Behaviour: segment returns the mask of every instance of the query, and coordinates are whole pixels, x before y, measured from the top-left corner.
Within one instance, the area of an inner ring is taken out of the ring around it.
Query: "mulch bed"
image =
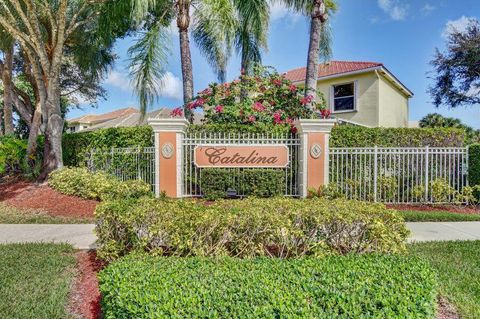
[[[399,210],[418,211],[432,212],[437,211],[466,214],[480,214],[480,206],[473,206],[451,205],[418,205],[396,204],[386,204],[387,208]]]
[[[86,200],[78,197],[65,195],[54,190],[46,184],[38,184],[21,180],[16,180],[0,183],[0,202],[10,206],[23,209],[39,209],[44,211],[51,215],[57,216],[77,218],[89,217],[93,217],[96,206],[98,202],[93,200]]]
[[[69,311],[74,317],[84,319],[101,319],[101,310],[100,303],[101,297],[98,284],[97,273],[106,265],[98,259],[95,251],[91,250],[92,251],[80,251],[76,254],[78,274],[76,279],[73,285],[69,303]]]

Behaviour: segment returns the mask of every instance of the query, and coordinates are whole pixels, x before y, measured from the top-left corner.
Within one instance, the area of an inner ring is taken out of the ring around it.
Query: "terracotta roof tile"
[[[319,78],[327,76],[363,70],[375,67],[383,66],[383,63],[371,62],[345,61],[331,61],[328,63],[319,65],[319,69],[318,76]],[[306,68],[302,67],[288,71],[284,75],[285,77],[293,82],[303,81],[305,80]]]
[[[96,115],[86,115],[72,119],[68,120],[69,123],[95,123],[102,122],[120,117],[128,115],[137,113],[139,112],[136,108],[130,107],[129,108],[125,108],[114,111],[107,113]]]

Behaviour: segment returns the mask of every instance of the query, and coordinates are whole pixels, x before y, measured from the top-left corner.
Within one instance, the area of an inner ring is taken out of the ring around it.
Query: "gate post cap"
[[[329,133],[336,124],[338,119],[298,119],[293,122],[299,133],[307,133],[314,132]]]
[[[189,121],[183,117],[179,117],[177,118],[149,118],[147,121],[150,126],[152,126],[154,132],[175,132],[184,133],[189,125]]]

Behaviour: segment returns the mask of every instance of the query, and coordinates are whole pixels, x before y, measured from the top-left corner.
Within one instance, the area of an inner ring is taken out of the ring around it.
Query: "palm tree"
[[[309,95],[312,96],[312,101],[316,100],[316,95],[318,72],[318,63],[320,59],[326,61],[330,59],[332,54],[331,47],[331,36],[330,27],[328,23],[328,14],[336,11],[337,7],[335,0],[283,0],[287,5],[297,11],[309,16],[310,20],[309,45],[307,57],[307,62],[305,84],[305,96]],[[311,103],[307,105],[311,108]]]
[[[185,105],[193,99],[193,71],[190,48],[189,32],[193,21],[194,39],[203,54],[207,56],[208,60],[216,72],[220,80],[224,79],[228,50],[227,46],[234,34],[236,21],[234,4],[232,0],[183,0],[165,1],[143,0],[122,0],[132,4],[132,8],[126,6],[121,9],[132,13],[132,19],[138,25],[142,27],[138,29],[140,36],[137,42],[128,50],[131,60],[130,67],[135,90],[139,96],[140,108],[143,115],[146,110],[156,99],[161,91],[162,83],[166,71],[165,66],[168,60],[169,46],[168,36],[171,22],[175,20],[179,32],[180,52],[183,86],[183,99]],[[118,11],[117,1],[112,9]],[[190,110],[185,107],[185,112],[187,117]],[[121,20],[122,16],[117,14]]]

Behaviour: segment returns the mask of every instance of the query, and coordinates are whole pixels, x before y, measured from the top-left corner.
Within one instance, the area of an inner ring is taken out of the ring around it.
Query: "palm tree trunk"
[[[13,109],[12,86],[13,62],[14,48],[12,43],[10,48],[5,52],[5,62],[3,76],[2,80],[4,88],[4,94],[3,98],[4,106],[3,114],[4,122],[4,129],[5,135],[14,134],[13,119]]]
[[[177,25],[179,29],[180,50],[182,74],[184,103],[185,105],[185,117],[190,120],[192,119],[192,114],[190,109],[186,106],[193,98],[193,71],[190,48],[189,36],[188,34],[190,18],[189,11],[191,2],[188,0],[179,0],[177,3],[178,12],[177,19]]]
[[[320,48],[321,27],[322,21],[323,11],[322,13],[323,0],[314,0],[312,13],[311,13],[309,46],[307,60],[307,64],[305,84],[305,96],[310,95],[313,97],[312,101],[315,101],[317,96],[316,95],[318,72],[318,64]],[[311,108],[313,103],[309,103],[307,106]]]

